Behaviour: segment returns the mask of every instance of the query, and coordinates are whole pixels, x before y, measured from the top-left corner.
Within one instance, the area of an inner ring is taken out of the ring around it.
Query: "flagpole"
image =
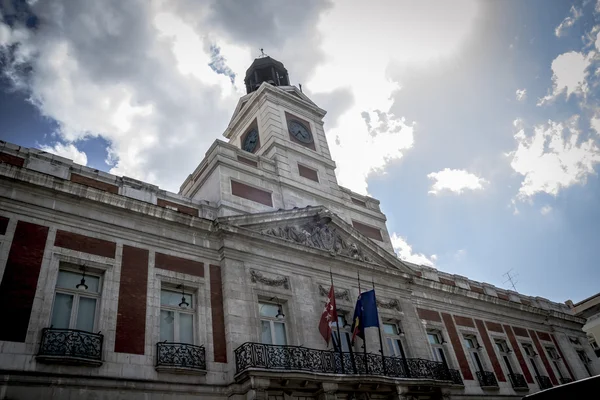
[[[384,354],[383,347],[383,343],[380,324],[378,320],[379,342],[380,340],[380,350],[382,358],[382,363],[384,375],[386,375],[386,370]],[[375,304],[376,310],[377,308],[377,303],[375,289],[373,277],[372,278],[372,285],[374,294]]]
[[[340,355],[340,361],[342,372],[342,374],[345,374],[344,369],[343,351],[342,346],[342,342],[339,325],[339,317],[337,317],[336,324],[337,331],[338,337],[338,347],[337,345]],[[335,290],[333,282],[333,279],[331,267],[330,265],[330,274],[331,286],[333,289],[333,295],[335,301]],[[336,317],[337,315],[337,309],[336,310]],[[336,303],[336,308],[337,308],[337,304]]]
[[[363,350],[364,360],[365,370],[367,374],[369,373],[366,344],[366,332],[364,328],[362,326],[364,339],[363,340]],[[360,297],[362,293],[361,288],[360,275],[360,271],[358,268],[357,273],[358,279],[359,297]]]

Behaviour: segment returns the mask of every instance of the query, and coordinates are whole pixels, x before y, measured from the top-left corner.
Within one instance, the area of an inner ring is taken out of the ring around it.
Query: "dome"
[[[263,82],[266,82],[275,86],[289,86],[289,81],[288,72],[282,63],[268,56],[264,56],[255,59],[252,64],[248,69],[244,80],[248,94],[258,89]]]

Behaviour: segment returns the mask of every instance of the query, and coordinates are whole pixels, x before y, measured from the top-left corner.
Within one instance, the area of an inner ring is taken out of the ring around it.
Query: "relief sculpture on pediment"
[[[363,261],[373,261],[362,250],[356,243],[346,240],[338,233],[336,228],[331,226],[327,223],[319,221],[314,221],[298,226],[289,226],[269,228],[261,231],[264,234],[288,240],[299,244],[329,251],[333,255],[340,255]]]

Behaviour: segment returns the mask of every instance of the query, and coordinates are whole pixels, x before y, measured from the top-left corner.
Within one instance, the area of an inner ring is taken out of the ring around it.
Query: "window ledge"
[[[38,362],[47,363],[53,363],[75,365],[81,365],[98,367],[103,364],[103,360],[95,360],[77,357],[60,355],[54,355],[56,356],[48,355],[39,355],[35,357]]]
[[[155,369],[158,372],[171,373],[175,374],[196,375],[206,375],[207,371],[203,369],[192,368],[188,367],[168,366],[160,365],[162,366],[156,366]]]
[[[530,390],[529,387],[513,387],[513,390],[516,392],[525,392]]]
[[[493,386],[481,386],[480,385],[481,389],[486,390],[500,390],[499,385],[495,385]]]

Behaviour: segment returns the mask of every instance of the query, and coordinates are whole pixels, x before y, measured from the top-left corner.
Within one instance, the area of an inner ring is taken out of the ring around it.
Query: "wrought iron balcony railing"
[[[391,357],[368,353],[366,354],[314,349],[296,346],[282,346],[248,342],[235,349],[236,368],[237,374],[252,369],[303,371],[315,373],[324,373],[354,375],[378,375],[396,378],[441,380],[463,383],[459,372],[457,377],[441,362],[422,359],[405,359],[397,357]]]
[[[464,385],[464,384],[460,371],[459,371],[455,369],[449,369],[450,376],[453,384],[458,385]]]
[[[485,387],[498,387],[498,383],[495,376],[493,372],[487,371],[477,371],[476,374],[478,380],[480,384],[480,386]]]
[[[553,386],[549,377],[547,376],[538,376],[540,375],[536,376],[536,379],[541,390],[552,388]]]
[[[39,351],[37,357],[39,359],[49,361],[85,363],[89,364],[100,365],[102,361],[103,335],[99,333],[94,333],[85,331],[70,329],[58,329],[50,327],[42,329],[42,336]]]
[[[516,389],[528,389],[528,385],[523,375],[521,374],[513,373],[509,373],[508,376],[513,388]]]
[[[560,385],[561,384],[566,384],[574,381],[572,380],[574,379],[568,378],[559,378]]]
[[[203,346],[199,346],[183,343],[159,342],[157,345],[157,354],[156,367],[168,367],[202,371],[206,371],[206,365],[205,350]]]

